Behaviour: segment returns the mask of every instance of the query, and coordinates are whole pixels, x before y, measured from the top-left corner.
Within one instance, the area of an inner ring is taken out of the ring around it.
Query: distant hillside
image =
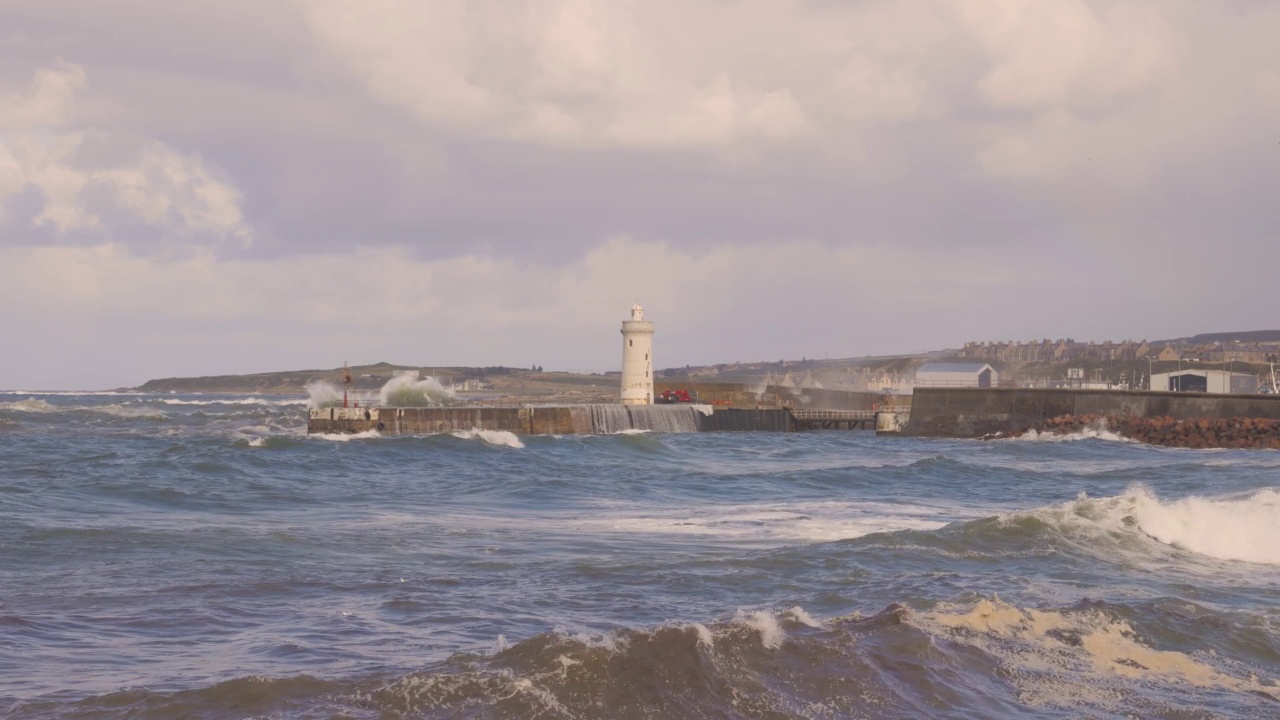
[[[1204,344],[1234,342],[1254,343],[1265,342],[1280,342],[1280,330],[1256,330],[1252,331],[1228,332],[1198,334],[1181,341],[1191,344]]]
[[[343,367],[329,369],[319,369],[232,375],[153,379],[134,389],[143,392],[270,394],[303,394],[308,383],[321,380],[341,385],[343,380]],[[375,364],[350,367],[352,388],[363,390],[374,390],[381,387],[399,370],[410,370],[452,381],[475,377],[512,374],[520,371],[505,367],[473,368],[448,367],[444,368],[426,368],[381,362]]]
[[[617,398],[618,374],[580,374],[498,366],[478,367],[434,367],[410,366],[381,362],[350,367],[352,379],[351,389],[363,393],[376,392],[395,376],[397,371],[415,371],[422,377],[435,377],[443,383],[464,386],[466,392],[503,396],[518,396],[535,400],[548,397],[585,402],[607,402]],[[165,393],[294,394],[305,394],[307,383],[325,381],[341,387],[343,380],[343,367],[334,368],[233,375],[154,379],[132,390]]]

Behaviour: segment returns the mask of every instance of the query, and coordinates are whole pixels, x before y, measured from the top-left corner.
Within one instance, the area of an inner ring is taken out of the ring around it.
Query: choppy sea
[[[15,393],[0,395],[0,714],[19,718],[1280,718],[1280,451],[1187,451],[1150,447],[1102,434],[986,442],[887,438],[859,432],[521,437],[486,431],[419,437],[305,436],[305,398]]]

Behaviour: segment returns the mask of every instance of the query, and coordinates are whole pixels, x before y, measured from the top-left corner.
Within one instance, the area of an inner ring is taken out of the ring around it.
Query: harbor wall
[[[737,408],[764,409],[785,407],[828,410],[869,411],[878,406],[892,405],[903,406],[910,404],[910,396],[808,387],[799,388],[774,385],[763,386],[738,383],[684,382],[676,380],[656,380],[654,393],[659,394],[665,390],[684,390],[697,393],[700,402]]]
[[[629,406],[618,404],[586,404],[542,407],[442,407],[420,408],[326,408],[310,410],[308,418],[308,433],[360,433],[374,431],[389,435],[417,435],[446,433],[476,429],[505,431],[521,435],[607,434],[634,431],[671,432],[751,431],[789,432],[796,429],[791,413],[785,409],[738,409],[687,404],[673,405]]]
[[[767,432],[791,432],[797,430],[793,415],[787,409],[745,409],[717,408],[713,413],[701,416],[698,420],[698,429],[702,432],[733,432],[744,431]]]
[[[922,437],[954,437],[967,438],[1020,432],[1037,426],[1050,419],[1069,415],[1124,416],[1143,418],[1165,417],[1176,420],[1199,419],[1259,418],[1280,419],[1280,396],[1061,389],[980,388],[915,388],[909,421],[901,434]]]

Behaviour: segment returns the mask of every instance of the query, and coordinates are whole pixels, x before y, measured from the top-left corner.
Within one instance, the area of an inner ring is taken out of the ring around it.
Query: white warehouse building
[[[998,374],[991,365],[983,363],[927,363],[919,367],[915,373],[915,387],[971,387],[986,388],[998,386]]]
[[[1203,369],[1188,369],[1179,371],[1151,374],[1148,389],[1156,391],[1213,393],[1218,394],[1252,394],[1258,392],[1259,386],[1258,379],[1253,375],[1223,370]]]

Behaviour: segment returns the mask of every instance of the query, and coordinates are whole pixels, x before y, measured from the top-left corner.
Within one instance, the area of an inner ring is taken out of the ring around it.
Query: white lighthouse
[[[623,358],[621,374],[621,403],[628,405],[647,405],[653,403],[653,379],[652,342],[654,331],[653,322],[643,320],[643,307],[637,304],[632,307],[630,320],[623,321],[621,332],[623,336]]]

